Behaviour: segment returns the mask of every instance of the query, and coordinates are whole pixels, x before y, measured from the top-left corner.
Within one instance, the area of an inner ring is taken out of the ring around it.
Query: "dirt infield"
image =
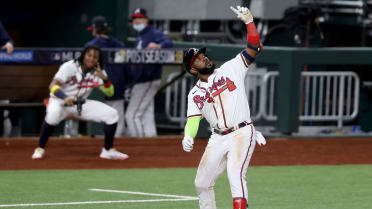
[[[63,139],[53,138],[49,141],[45,159],[38,161],[31,160],[31,156],[37,143],[37,138],[11,139],[0,139],[0,170],[21,169],[104,169],[131,168],[155,168],[178,167],[197,167],[202,154],[207,143],[207,140],[196,140],[194,151],[190,153],[183,152],[181,144],[182,136],[166,136],[168,137],[150,138],[146,139],[124,138],[116,139],[115,144],[117,149],[128,154],[130,158],[124,161],[103,160],[98,157],[103,143],[103,139]],[[269,139],[268,144],[264,147],[256,146],[251,163],[252,166],[258,166],[269,165],[273,166],[286,165],[321,165],[325,164],[329,165],[348,164],[372,164],[372,138],[340,138],[338,139]]]

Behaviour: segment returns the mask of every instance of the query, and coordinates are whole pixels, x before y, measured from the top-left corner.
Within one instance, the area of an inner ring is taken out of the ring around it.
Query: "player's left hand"
[[[74,105],[74,102],[77,100],[75,98],[71,97],[66,97],[64,100],[66,106],[70,107]]]
[[[184,136],[183,140],[182,141],[182,145],[185,152],[191,152],[193,148],[194,140],[192,137],[188,136]]]
[[[147,47],[149,49],[160,49],[161,47],[161,45],[154,42],[150,42]]]
[[[249,9],[246,7],[237,6],[237,9],[231,6],[230,5],[230,9],[237,15],[237,19],[238,18],[244,22],[245,24],[249,24],[249,23],[253,22],[253,17]]]
[[[96,70],[94,75],[100,78],[104,81],[108,79],[104,74],[101,67],[99,63],[97,63],[97,65]]]
[[[257,141],[258,145],[262,146],[260,145],[266,145],[266,141],[264,137],[261,132],[257,131],[256,132],[256,143]]]

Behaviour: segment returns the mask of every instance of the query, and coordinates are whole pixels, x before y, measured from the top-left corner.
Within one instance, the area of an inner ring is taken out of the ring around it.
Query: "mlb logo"
[[[54,53],[51,55],[51,59],[54,61],[61,61],[62,58],[62,54],[60,53]]]

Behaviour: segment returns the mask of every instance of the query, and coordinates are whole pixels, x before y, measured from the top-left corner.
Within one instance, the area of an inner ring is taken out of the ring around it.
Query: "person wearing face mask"
[[[157,134],[154,115],[154,97],[157,91],[160,87],[160,80],[162,72],[162,65],[158,64],[141,64],[133,66],[131,70],[133,86],[131,98],[128,105],[126,114],[125,116],[128,127],[128,132],[130,136],[142,137],[145,136],[156,136]],[[142,8],[138,8],[133,11],[132,17],[133,29],[137,31],[138,33],[135,45],[136,49],[153,49],[168,48],[172,46],[172,41],[169,39],[161,32],[154,27],[148,24],[148,18],[146,10]]]

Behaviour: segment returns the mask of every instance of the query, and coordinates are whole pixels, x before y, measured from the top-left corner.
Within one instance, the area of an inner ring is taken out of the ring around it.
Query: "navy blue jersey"
[[[152,42],[156,43],[161,45],[161,48],[168,48],[172,47],[172,41],[169,39],[161,32],[153,26],[148,26],[139,33],[137,38],[135,47],[138,49],[143,49],[147,48],[148,44]],[[158,79],[160,79],[162,72],[162,65],[158,64],[141,64],[137,65],[134,65],[131,70],[132,78],[132,82],[136,83],[140,83]]]
[[[108,100],[113,100],[124,99],[124,93],[126,86],[126,80],[125,82],[126,74],[126,70],[127,66],[125,65],[113,65],[105,64],[104,68],[108,76],[114,87],[114,95],[111,97],[105,97],[107,101]],[[97,37],[92,40],[86,43],[85,46],[93,45],[98,47],[101,48],[124,48],[125,46],[123,43],[114,38],[110,37],[108,39],[102,38],[97,38]]]
[[[124,43],[123,43],[116,39],[112,37],[107,38],[109,39],[103,38],[97,38],[97,37],[93,39],[85,44],[85,46],[92,45],[94,45],[100,48],[123,48],[125,47]]]
[[[11,39],[3,26],[1,22],[0,23],[0,46],[2,46],[6,44],[7,42],[11,41],[13,43]]]

